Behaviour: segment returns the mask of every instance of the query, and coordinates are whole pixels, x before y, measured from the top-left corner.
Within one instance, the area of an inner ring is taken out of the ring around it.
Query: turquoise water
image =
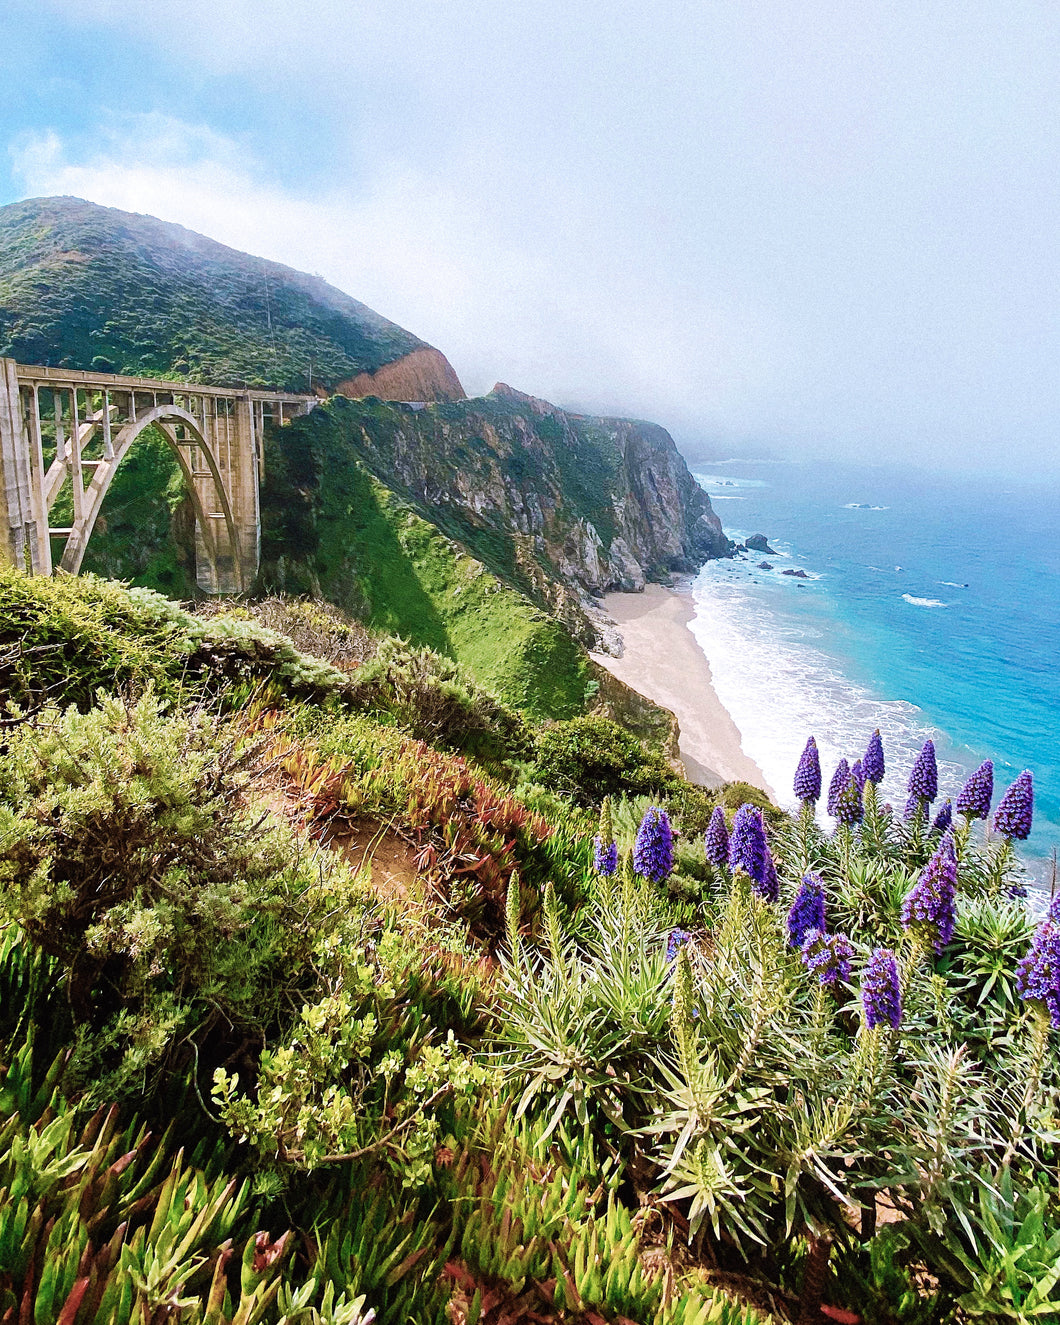
[[[692,627],[711,664],[717,688],[743,734],[745,750],[760,766],[782,801],[791,801],[791,778],[807,733],[817,736],[827,779],[839,756],[859,757],[874,726],[881,726],[889,761],[884,791],[896,805],[904,805],[907,770],[925,736],[934,737],[940,758],[940,797],[955,796],[964,778],[983,758],[994,758],[996,795],[1025,767],[1036,775],[1036,819],[1024,856],[1035,878],[1049,883],[1053,848],[1060,840],[1060,491],[835,465],[729,460],[697,466],[698,474],[731,538],[765,532],[778,556],[754,553],[741,561],[708,563],[695,581],[697,616]],[[806,570],[807,581],[781,574],[795,568]]]

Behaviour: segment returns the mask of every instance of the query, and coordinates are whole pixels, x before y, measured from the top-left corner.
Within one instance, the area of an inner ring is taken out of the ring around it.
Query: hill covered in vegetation
[[[25,200],[0,208],[0,355],[31,363],[151,377],[176,375],[207,384],[265,386],[299,392],[340,390],[364,378],[364,395],[376,374],[375,394],[384,394],[378,374],[389,368],[395,386],[403,384],[395,364],[415,355],[406,377],[418,383],[421,399],[462,397],[462,387],[444,356],[417,337],[317,277],[230,248],[174,224],[68,197]]]
[[[647,731],[667,724],[591,665],[586,647],[612,647],[613,635],[595,597],[610,588],[632,589],[731,550],[719,520],[664,429],[642,421],[581,417],[499,384],[488,396],[467,400],[458,386],[424,390],[429,346],[321,281],[233,250],[163,222],[61,197],[0,208],[0,352],[25,360],[234,383],[265,383],[306,390],[305,367],[312,358],[315,386],[337,391],[310,414],[268,435],[262,503],[263,556],[259,589],[321,596],[368,623],[447,655],[530,717],[566,718],[602,704],[605,712],[643,710]],[[193,513],[176,460],[162,435],[146,432],[115,475],[86,554],[85,569],[181,597],[195,596]],[[383,401],[386,388],[420,393],[413,401]],[[54,514],[57,523],[70,519],[68,488]]]
[[[912,770],[906,816],[876,798],[885,753],[876,735],[830,796],[834,827],[820,828],[811,810],[823,787],[811,744],[794,778],[804,811],[789,817],[742,784],[711,792],[689,785],[627,731],[601,717],[531,723],[448,659],[352,621],[319,604],[277,597],[194,613],[153,593],[94,579],[44,580],[0,570],[0,590],[0,1030],[0,1311],[6,1319],[83,1325],[169,1319],[251,1325],[568,1322],[595,1325],[765,1325],[770,1321],[929,1325],[1056,1319],[1060,1311],[1058,1158],[1060,919],[1027,914],[1012,846],[1031,826],[1029,774],[997,799],[987,765],[932,819],[939,786],[928,747]]]

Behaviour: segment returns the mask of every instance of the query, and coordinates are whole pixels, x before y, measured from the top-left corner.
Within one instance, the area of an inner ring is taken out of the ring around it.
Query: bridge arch
[[[319,398],[266,390],[221,388],[188,383],[19,364],[0,357],[0,556],[36,575],[52,573],[52,539],[64,539],[57,568],[73,574],[80,569],[105,496],[131,446],[149,426],[158,429],[177,458],[194,507],[196,526],[196,576],[200,589],[211,594],[250,590],[257,572],[260,540],[259,483],[265,472],[262,439],[266,422],[278,427],[313,408]],[[72,492],[72,521],[68,527],[53,527],[50,516],[67,482]]]
[[[200,421],[188,410],[175,404],[164,403],[154,407],[123,426],[111,443],[112,455],[92,464],[95,472],[85,490],[81,518],[75,518],[59,564],[60,569],[71,574],[79,573],[100,510],[119,466],[136,440],[149,428],[155,427],[166,440],[179,462],[194,509],[196,521],[209,557],[218,575],[233,574],[241,589],[249,587],[245,570],[240,564],[237,529],[218,459],[200,427]],[[201,471],[196,471],[187,452],[191,447],[206,465],[220,511],[207,510],[199,480],[207,476]],[[84,447],[102,427],[102,419],[94,419],[80,444]],[[217,519],[224,522],[224,538],[216,527]]]

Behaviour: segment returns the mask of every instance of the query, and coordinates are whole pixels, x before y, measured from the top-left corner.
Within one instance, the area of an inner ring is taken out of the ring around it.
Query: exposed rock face
[[[443,530],[550,609],[584,641],[604,650],[609,646],[604,616],[594,597],[612,589],[635,591],[671,572],[691,572],[709,558],[730,555],[730,545],[706,495],[692,477],[667,431],[651,423],[575,415],[499,384],[489,396],[421,406],[378,400],[334,400],[324,408],[376,478],[408,499]]]
[[[771,548],[768,542],[767,536],[761,533],[757,533],[746,538],[744,546],[749,550],[759,551],[771,555],[777,555],[774,549]]]
[[[439,350],[429,347],[415,350],[371,373],[366,372],[338,383],[335,388],[336,393],[353,398],[375,396],[381,399],[422,402],[465,399],[465,392],[454,370],[446,358]]]

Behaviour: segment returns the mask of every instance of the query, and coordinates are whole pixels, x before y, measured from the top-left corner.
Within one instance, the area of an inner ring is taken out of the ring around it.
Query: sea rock
[[[773,564],[766,561],[763,561],[757,564],[757,569],[768,571],[774,569]]]
[[[771,555],[777,555],[776,551],[769,546],[767,536],[761,533],[757,533],[748,537],[745,541],[745,545],[747,549],[761,552]]]
[[[784,569],[781,573],[786,576],[797,578],[802,580],[806,580],[809,578],[806,572],[802,569],[790,569]]]

